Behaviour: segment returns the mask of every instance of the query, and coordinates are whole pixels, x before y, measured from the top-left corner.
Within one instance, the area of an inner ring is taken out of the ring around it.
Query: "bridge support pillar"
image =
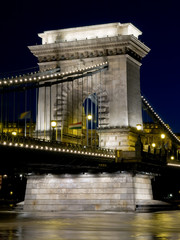
[[[97,174],[84,173],[80,174],[70,174],[54,175],[50,174],[46,175],[35,175],[28,178],[25,198],[24,211],[135,211],[137,202],[142,201],[152,200],[152,192],[150,176],[144,175],[133,175],[129,173],[101,173]]]

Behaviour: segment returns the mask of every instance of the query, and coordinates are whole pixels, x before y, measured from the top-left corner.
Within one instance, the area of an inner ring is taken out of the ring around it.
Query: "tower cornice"
[[[72,59],[78,59],[96,57],[116,55],[128,54],[136,59],[136,60],[141,61],[142,58],[145,57],[150,50],[148,47],[135,37],[132,35],[119,35],[119,36],[91,39],[71,41],[70,42],[66,41],[62,42],[46,44],[33,46],[29,46],[30,51],[38,58],[39,62],[44,62],[65,60]]]

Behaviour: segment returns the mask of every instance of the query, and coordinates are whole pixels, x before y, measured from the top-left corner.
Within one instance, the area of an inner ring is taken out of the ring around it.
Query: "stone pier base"
[[[117,174],[107,173],[92,174],[82,173],[83,174],[43,175],[36,175],[28,177],[27,183],[24,207],[24,211],[96,211],[134,211],[136,207],[136,202],[143,200],[152,200],[152,192],[150,176],[144,175],[139,175],[133,176],[129,173],[121,173]]]

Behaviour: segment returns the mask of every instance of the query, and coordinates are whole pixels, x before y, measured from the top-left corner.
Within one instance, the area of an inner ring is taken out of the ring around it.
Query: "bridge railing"
[[[0,144],[3,145],[19,147],[23,148],[27,148],[43,150],[56,151],[70,153],[82,154],[87,155],[92,155],[96,156],[101,157],[115,158],[115,154],[114,150],[110,149],[102,149],[104,148],[86,146],[78,144],[69,143],[57,141],[52,141],[44,139],[20,136],[12,136],[12,134],[8,133],[7,134],[3,133],[4,134],[0,134]]]

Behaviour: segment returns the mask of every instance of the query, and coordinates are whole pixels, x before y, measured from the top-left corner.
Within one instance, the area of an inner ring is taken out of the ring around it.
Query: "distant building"
[[[12,136],[12,133],[15,132],[17,136],[25,136],[25,132],[26,132],[26,136],[29,137],[34,135],[35,127],[35,123],[31,122],[30,124],[30,122],[26,123],[26,128],[24,123],[11,122],[7,122],[9,123],[3,124],[3,128],[2,125],[2,123],[0,123],[0,132],[6,134],[10,136]]]
[[[144,151],[153,153],[155,148],[157,154],[163,147],[164,147],[166,151],[173,155],[179,155],[179,149],[176,149],[172,142],[171,138],[164,132],[158,123],[148,122],[143,124],[143,134],[141,138],[141,140],[143,144],[143,149]],[[161,135],[164,134],[164,136]],[[162,138],[163,137],[165,138]]]

